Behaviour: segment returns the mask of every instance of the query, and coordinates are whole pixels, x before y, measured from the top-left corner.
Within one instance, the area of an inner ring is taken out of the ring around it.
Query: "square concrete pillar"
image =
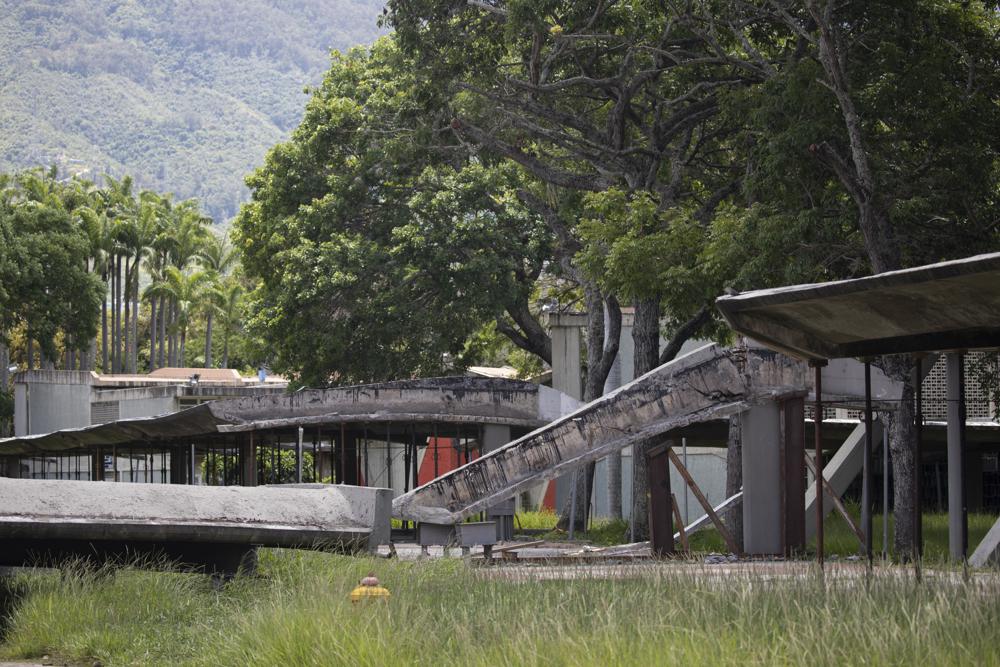
[[[742,413],[743,511],[744,549],[747,554],[772,555],[783,553],[782,532],[782,471],[784,463],[781,456],[781,413],[777,403],[769,402]]]
[[[487,508],[487,518],[496,524],[496,541],[507,541],[513,539],[515,506],[514,498],[512,497],[502,502]],[[483,428],[482,454],[488,454],[511,441],[511,433],[510,426],[502,425],[487,424]]]

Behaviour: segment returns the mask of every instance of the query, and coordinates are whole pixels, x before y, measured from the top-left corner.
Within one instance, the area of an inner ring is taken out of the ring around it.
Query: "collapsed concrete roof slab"
[[[455,523],[540,482],[552,479],[641,440],[692,423],[718,418],[746,409],[749,404],[806,390],[810,384],[807,365],[767,349],[730,350],[711,344],[664,365],[541,428],[393,500],[393,515],[398,518],[444,524]]]
[[[339,388],[302,390],[291,394],[271,394],[212,401],[181,411],[160,416],[120,420],[92,426],[0,440],[0,455],[29,455],[75,450],[95,445],[110,446],[138,442],[160,442],[223,433],[330,423],[366,421],[389,421],[496,424],[534,428],[551,421],[577,407],[579,402],[561,392],[532,383],[495,378],[452,377],[380,383]]]
[[[1000,253],[993,253],[849,280],[759,290],[717,299],[717,307],[733,329],[770,347],[804,359],[829,359],[898,353],[1000,348]]]
[[[111,483],[0,478],[0,540],[115,542],[208,543],[356,550],[389,542],[390,517],[391,489],[334,485],[230,487]]]

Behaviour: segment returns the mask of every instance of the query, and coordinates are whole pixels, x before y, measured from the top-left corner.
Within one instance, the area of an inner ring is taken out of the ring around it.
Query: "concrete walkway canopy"
[[[775,288],[718,298],[717,307],[733,329],[770,347],[800,358],[818,360],[898,353],[1000,348],[1000,253],[993,253],[849,280]]]

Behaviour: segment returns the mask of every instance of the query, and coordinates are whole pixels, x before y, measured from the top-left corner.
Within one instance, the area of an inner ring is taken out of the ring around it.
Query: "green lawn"
[[[25,574],[8,583],[22,597],[10,615],[1,651],[8,658],[29,659],[47,655],[77,663],[215,665],[496,665],[799,664],[1000,664],[1000,576],[993,574],[972,586],[931,581],[917,587],[910,578],[876,577],[869,589],[857,581],[828,580],[826,590],[815,577],[788,581],[748,580],[719,582],[685,575],[650,574],[638,579],[614,581],[583,580],[516,583],[487,580],[459,561],[397,562],[288,551],[263,553],[261,578],[238,580],[216,593],[205,576],[126,570],[115,573]],[[363,574],[373,568],[393,594],[390,603],[352,606],[347,594]]]

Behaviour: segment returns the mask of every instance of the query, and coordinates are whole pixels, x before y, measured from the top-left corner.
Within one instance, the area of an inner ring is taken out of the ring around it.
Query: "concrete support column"
[[[956,561],[963,561],[967,554],[967,507],[965,493],[965,476],[966,468],[964,460],[965,423],[966,419],[964,395],[964,362],[962,353],[949,353],[946,358],[947,370],[947,455],[948,489],[949,543],[950,557]]]
[[[175,445],[169,447],[170,459],[170,484],[187,484],[187,471],[185,445]]]
[[[515,499],[512,497],[487,509],[487,520],[496,522],[496,540],[501,541],[508,541],[513,539],[514,525]],[[482,455],[488,454],[511,441],[510,427],[506,425],[498,425],[488,424],[483,427]]]
[[[552,387],[578,400],[583,398],[581,356],[581,323],[585,323],[585,318],[578,314],[570,314],[550,313],[548,320],[552,345]],[[574,476],[570,474],[556,478],[556,496],[555,500],[557,511],[564,506],[572,489]]]
[[[341,430],[341,436],[338,440],[338,450],[334,458],[334,462],[336,470],[336,480],[338,484],[359,485],[359,472],[357,442],[356,436],[345,430]]]
[[[781,473],[783,465],[780,454],[781,416],[777,402],[769,402],[752,408],[742,414],[743,478],[743,512],[744,548],[747,554],[770,555],[783,553],[782,536],[782,486]]]
[[[245,438],[241,438],[239,445],[239,457],[242,482],[243,486],[257,486],[257,453],[254,440],[253,432],[249,432]]]

